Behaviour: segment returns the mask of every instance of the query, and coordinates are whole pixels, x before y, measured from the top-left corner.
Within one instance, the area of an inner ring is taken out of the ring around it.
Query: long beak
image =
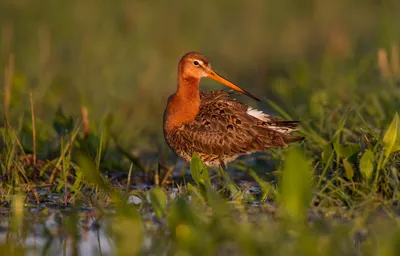
[[[252,98],[257,101],[259,101],[261,100],[254,96],[252,94],[230,82],[219,75],[213,70],[211,68],[208,72],[208,77],[225,85],[235,90]]]

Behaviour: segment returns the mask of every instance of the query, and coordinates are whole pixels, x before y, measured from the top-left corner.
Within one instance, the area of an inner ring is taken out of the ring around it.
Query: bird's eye
[[[199,66],[199,62],[196,60],[192,63],[196,66]]]

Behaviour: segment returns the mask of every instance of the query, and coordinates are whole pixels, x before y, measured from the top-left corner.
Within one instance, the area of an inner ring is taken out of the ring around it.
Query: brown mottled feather
[[[303,137],[290,136],[289,133],[298,126],[299,122],[295,121],[285,121],[277,118],[269,117],[267,121],[263,121],[247,113],[248,106],[228,97],[229,93],[225,91],[213,91],[209,92],[200,92],[200,106],[198,114],[193,121],[184,123],[174,129],[165,133],[166,140],[170,147],[179,155],[189,161],[194,152],[198,153],[202,159],[207,165],[212,166],[220,165],[220,161],[224,162],[228,162],[241,155],[263,150],[273,147],[283,147],[288,143],[298,141],[303,139]],[[273,129],[275,127],[283,127],[288,129],[288,133],[283,133]]]

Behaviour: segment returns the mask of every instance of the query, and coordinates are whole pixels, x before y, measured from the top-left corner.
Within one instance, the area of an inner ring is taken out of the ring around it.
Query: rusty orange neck
[[[165,115],[165,121],[164,125],[166,131],[169,131],[180,126],[180,125],[194,120],[198,114],[200,106],[199,83],[199,79],[191,77],[185,77],[179,76],[178,87],[176,92],[169,99]]]

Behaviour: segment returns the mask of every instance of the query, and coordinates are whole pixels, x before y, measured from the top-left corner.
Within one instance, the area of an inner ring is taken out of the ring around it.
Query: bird
[[[178,74],[177,89],[168,99],[163,118],[163,130],[166,143],[176,154],[187,161],[191,161],[192,155],[196,152],[207,167],[218,166],[226,171],[226,165],[240,156],[263,151],[275,147],[286,147],[289,143],[302,141],[306,137],[298,136],[292,136],[291,133],[298,130],[299,121],[289,121],[274,117],[238,101],[231,96],[236,92],[246,95],[257,101],[261,101],[257,97],[219,75],[211,67],[210,61],[203,54],[196,52],[187,52],[180,60],[178,66]],[[204,77],[210,78],[234,90],[200,91],[199,86],[200,80]]]

